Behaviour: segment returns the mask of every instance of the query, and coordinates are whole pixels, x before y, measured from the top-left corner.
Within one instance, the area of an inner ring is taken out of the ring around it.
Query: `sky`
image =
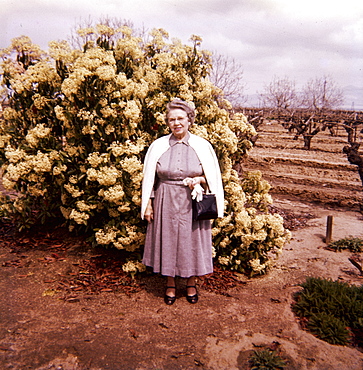
[[[363,109],[363,0],[149,0],[0,0],[0,21],[2,29],[0,36],[0,48],[9,47],[12,38],[27,35],[44,50],[48,50],[48,42],[54,40],[67,40],[75,26],[90,18],[96,21],[105,16],[133,22],[135,27],[150,30],[154,28],[164,28],[172,38],[178,38],[184,43],[188,43],[192,34],[203,37],[202,48],[235,60],[243,68],[243,81],[245,85],[245,93],[251,96],[264,92],[265,87],[275,78],[288,78],[296,83],[296,87],[300,89],[311,79],[328,76],[345,91],[345,108]]]

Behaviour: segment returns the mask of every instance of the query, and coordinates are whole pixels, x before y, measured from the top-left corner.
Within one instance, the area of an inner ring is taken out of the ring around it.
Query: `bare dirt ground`
[[[185,283],[180,281],[179,300],[170,308],[163,303],[163,280],[160,276],[147,275],[133,283],[126,279],[119,286],[121,274],[117,277],[117,253],[89,249],[77,239],[63,238],[61,234],[16,237],[9,232],[3,235],[0,251],[1,297],[0,368],[7,369],[202,369],[247,369],[247,359],[252,350],[265,346],[276,346],[288,363],[288,369],[363,369],[363,353],[354,348],[329,345],[301,329],[290,308],[293,293],[300,289],[298,285],[308,276],[320,276],[360,284],[363,280],[358,271],[348,260],[349,252],[336,253],[325,249],[324,239],[327,215],[334,215],[334,240],[350,235],[363,237],[363,222],[361,213],[322,208],[318,206],[285,199],[276,199],[275,206],[300,216],[308,222],[306,226],[293,232],[294,237],[268,276],[249,280],[243,276],[233,276],[239,280],[226,290],[216,289],[212,291],[200,280],[200,303],[191,306],[184,298]],[[92,290],[80,283],[89,281]],[[307,214],[314,215],[314,218],[306,218]]]
[[[333,240],[350,236],[363,237],[363,215],[357,211],[357,200],[346,209],[348,190],[343,186],[340,190],[334,187],[334,194],[341,194],[333,204],[312,202],[313,198],[284,193],[270,180],[274,188],[274,205],[290,222],[294,237],[269,274],[260,278],[248,279],[244,276],[216,271],[213,278],[199,280],[200,302],[191,306],[185,299],[185,281],[179,280],[178,299],[172,307],[163,303],[163,280],[160,276],[147,274],[133,281],[123,275],[120,269],[120,253],[111,250],[91,249],[79,238],[69,236],[61,230],[23,235],[18,235],[7,225],[3,225],[0,234],[0,369],[64,369],[69,370],[140,369],[248,369],[248,358],[252,351],[265,347],[275,348],[287,362],[287,369],[363,369],[363,353],[357,348],[330,345],[301,329],[291,310],[293,295],[307,276],[323,277],[362,285],[363,278],[349,260],[350,252],[336,253],[325,249],[326,219],[328,215],[334,216]],[[252,163],[256,170],[261,168],[271,148],[265,147],[265,157],[257,145]],[[359,186],[352,170],[353,179],[343,180],[354,183],[359,202]],[[310,189],[306,187],[300,190],[306,195]],[[256,158],[261,157],[261,167]]]

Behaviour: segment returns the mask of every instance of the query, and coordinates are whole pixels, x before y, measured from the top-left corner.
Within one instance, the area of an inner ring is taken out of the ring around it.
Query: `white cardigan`
[[[190,136],[188,142],[190,146],[194,149],[202,165],[202,166],[210,192],[216,194],[218,217],[223,217],[224,209],[224,193],[220,169],[217,157],[210,143],[206,140],[198,136],[189,133]],[[157,163],[162,154],[170,148],[169,141],[171,134],[169,134],[154,141],[150,146],[146,154],[143,170],[142,195],[141,216],[143,220],[146,208],[151,195],[155,180],[156,168]]]

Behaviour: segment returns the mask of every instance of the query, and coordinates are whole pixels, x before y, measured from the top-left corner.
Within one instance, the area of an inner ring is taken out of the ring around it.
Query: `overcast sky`
[[[21,35],[29,36],[46,51],[50,40],[68,39],[73,27],[89,17],[97,21],[103,15],[132,21],[135,27],[155,28],[163,28],[173,37],[179,38],[186,44],[193,33],[203,38],[202,48],[236,59],[243,67],[247,94],[253,94],[263,91],[265,85],[272,81],[273,77],[287,77],[301,87],[310,79],[329,75],[342,89],[353,85],[355,93],[351,96],[347,96],[346,106],[350,107],[354,100],[355,107],[363,106],[363,0],[152,0],[0,0],[0,20],[1,24],[0,49],[9,46],[11,39]]]

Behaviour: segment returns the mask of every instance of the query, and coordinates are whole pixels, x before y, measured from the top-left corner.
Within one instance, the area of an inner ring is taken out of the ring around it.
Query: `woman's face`
[[[170,129],[173,135],[179,140],[183,139],[186,135],[190,126],[190,122],[186,112],[184,110],[180,109],[174,109],[170,110],[167,116],[167,121]]]

